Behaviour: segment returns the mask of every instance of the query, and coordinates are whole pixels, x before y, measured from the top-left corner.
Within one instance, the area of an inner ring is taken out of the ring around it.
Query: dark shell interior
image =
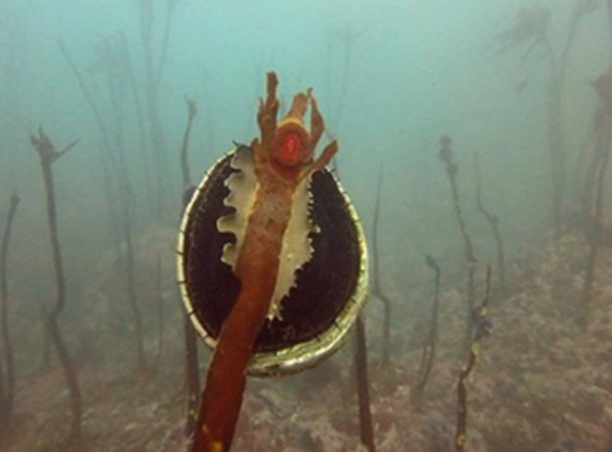
[[[360,272],[360,250],[358,242],[358,230],[349,212],[346,199],[332,174],[325,170],[314,173],[311,185],[313,200],[311,218],[320,229],[319,233],[310,234],[314,251],[312,259],[298,271],[296,284],[282,302],[282,320],[266,321],[256,343],[255,352],[274,352],[313,339],[333,326],[335,320],[355,292]],[[217,232],[216,221],[220,216],[230,213],[231,209],[222,203],[229,192],[223,181],[234,171],[230,165],[233,154],[229,155],[217,163],[209,173],[208,179],[194,194],[194,198],[187,209],[182,248],[178,250],[185,280],[183,284],[192,309],[200,324],[211,337],[217,338],[223,321],[230,311],[239,293],[240,285],[231,268],[221,261],[223,245],[235,238],[230,234]]]

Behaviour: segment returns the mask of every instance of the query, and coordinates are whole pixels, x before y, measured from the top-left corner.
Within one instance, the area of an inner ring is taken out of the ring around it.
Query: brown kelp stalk
[[[590,237],[589,250],[583,287],[583,303],[585,307],[590,303],[596,260],[600,243],[603,224],[603,213],[605,178],[612,140],[612,0],[608,0],[607,7],[610,38],[610,55],[608,64],[609,68],[607,73],[601,75],[594,83],[594,87],[599,99],[599,105],[595,117],[595,133],[596,137],[594,154],[591,166],[592,170],[591,176],[597,175],[597,188],[594,202],[593,213],[590,212],[591,196],[585,197],[585,202],[589,207],[587,222],[590,232],[586,237]],[[585,315],[588,315],[588,309],[584,309]]]
[[[467,361],[460,373],[457,386],[458,408],[455,441],[456,452],[464,452],[467,440],[467,421],[468,413],[467,390],[466,382],[474,368],[479,354],[480,340],[491,333],[493,325],[491,321],[487,316],[490,292],[491,267],[490,264],[487,268],[485,294],[480,306],[473,313],[473,320],[475,324],[475,330],[472,337]]]
[[[371,410],[369,384],[368,368],[366,338],[365,327],[362,315],[359,315],[356,322],[356,338],[355,361],[357,380],[357,388],[359,408],[360,432],[360,437],[362,448],[368,452],[376,452],[374,437]]]
[[[432,369],[435,357],[437,338],[437,324],[440,284],[441,274],[441,270],[435,259],[431,255],[426,255],[426,265],[434,271],[434,299],[431,322],[426,342],[423,349],[417,382],[411,390],[411,400],[418,404],[421,400]]]
[[[188,316],[185,313],[184,318],[185,369],[185,379],[187,394],[187,417],[184,431],[185,437],[191,437],[194,433],[197,421],[197,418],[200,390],[197,334]],[[193,122],[198,111],[196,101],[192,99],[186,98],[188,114],[188,118],[183,137],[180,153],[180,159],[184,189],[187,193],[193,190],[189,169],[188,160],[188,155],[189,141]],[[184,204],[188,203],[188,197],[185,195]]]
[[[82,438],[81,429],[82,403],[77,372],[73,364],[59,327],[59,317],[65,305],[66,287],[61,251],[57,228],[57,219],[52,164],[65,153],[76,145],[78,140],[73,141],[62,150],[58,151],[41,127],[38,131],[38,136],[30,134],[30,141],[32,145],[38,152],[40,159],[46,195],[49,233],[53,256],[57,293],[55,305],[48,315],[48,330],[52,341],[56,349],[60,363],[64,372],[71,399],[72,419],[70,440],[75,444],[79,444]]]
[[[164,313],[162,283],[162,268],[161,257],[158,252],[156,260],[156,272],[155,276],[157,300],[157,312],[158,334],[158,346],[154,361],[154,367],[157,371],[162,354],[164,339]]]
[[[391,307],[390,301],[383,292],[380,281],[380,268],[379,266],[380,256],[378,244],[379,230],[378,232],[380,213],[382,176],[383,170],[381,165],[377,188],[377,196],[375,205],[372,235],[373,239],[372,241],[373,267],[372,295],[380,299],[383,303],[384,308],[383,327],[383,343],[381,364],[383,368],[389,364]]]
[[[125,198],[124,203],[126,203],[123,226],[124,224],[125,254],[125,265],[127,284],[127,295],[129,305],[134,317],[136,354],[137,358],[137,373],[142,375],[149,371],[144,346],[144,335],[142,315],[138,302],[135,284],[134,255],[134,249],[132,239],[132,230],[128,205],[129,200]]]
[[[185,98],[188,112],[188,118],[183,137],[180,153],[180,159],[184,190],[192,186],[188,162],[188,155],[189,143],[193,122],[198,112],[197,103],[194,99],[189,98]]]
[[[317,159],[313,160],[313,152],[324,131],[324,122],[310,91],[296,94],[291,109],[282,123],[276,124],[279,104],[276,92],[278,81],[275,73],[269,72],[267,82],[267,98],[261,100],[257,116],[261,137],[252,141],[251,148],[258,185],[234,271],[241,284],[239,296],[223,323],[208,371],[206,385],[202,394],[193,450],[199,452],[224,452],[230,450],[246,384],[246,370],[258,335],[266,320],[275,286],[280,265],[282,242],[290,219],[294,193],[299,184],[313,173],[322,169],[329,163],[338,149],[337,141],[328,144]],[[297,150],[300,157],[296,162],[279,159],[274,153],[276,141],[292,136],[292,150]],[[303,117],[308,107],[312,107],[310,132],[303,125]]]
[[[607,5],[609,30],[611,42],[612,45],[612,0],[608,0]],[[612,69],[612,46],[611,44],[609,51],[609,68]]]
[[[485,208],[482,201],[479,159],[478,158],[478,154],[476,152],[475,157],[476,185],[476,201],[478,209],[485,217],[490,227],[495,239],[497,251],[497,263],[499,278],[499,288],[501,293],[504,293],[506,284],[505,275],[505,270],[504,247],[503,242],[499,228],[500,224],[499,217]]]
[[[609,159],[610,149],[612,141],[612,70],[599,77],[595,84],[595,88],[599,96],[600,104],[598,108],[598,114],[599,118],[596,130],[596,147],[593,158],[596,169],[596,190],[594,194],[593,209],[589,216],[589,247],[583,287],[583,303],[586,307],[590,304],[594,279],[595,265],[602,236],[605,180]]]
[[[474,285],[476,258],[475,260],[471,239],[468,233],[461,209],[457,179],[458,166],[454,161],[451,146],[451,138],[447,136],[443,136],[440,140],[441,148],[438,154],[439,159],[444,163],[451,188],[452,199],[455,213],[458,223],[460,236],[463,242],[463,251],[468,274],[467,289],[468,317],[474,303]],[[471,323],[468,319],[467,328],[466,340],[470,337],[472,327]]]
[[[14,400],[15,378],[15,369],[12,345],[9,328],[8,315],[7,259],[12,227],[14,219],[20,199],[17,193],[13,193],[10,199],[10,205],[5,226],[0,253],[0,310],[4,357],[6,366],[6,378],[4,378],[4,372],[1,358],[0,361],[0,417],[2,421],[0,424],[0,433],[6,430],[10,425],[13,410]]]

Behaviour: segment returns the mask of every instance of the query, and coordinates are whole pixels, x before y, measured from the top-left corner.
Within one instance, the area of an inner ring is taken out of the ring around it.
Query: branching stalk
[[[73,444],[79,445],[82,439],[81,428],[82,406],[78,377],[76,369],[72,363],[68,350],[61,333],[59,325],[59,317],[65,305],[66,287],[62,256],[57,228],[57,218],[52,168],[52,164],[61,156],[76,145],[78,140],[73,141],[62,150],[58,151],[41,127],[38,131],[38,136],[30,135],[30,142],[39,154],[42,170],[46,196],[49,233],[52,250],[56,284],[56,302],[48,317],[48,331],[57,351],[59,360],[64,372],[71,399],[72,418],[70,439]]]

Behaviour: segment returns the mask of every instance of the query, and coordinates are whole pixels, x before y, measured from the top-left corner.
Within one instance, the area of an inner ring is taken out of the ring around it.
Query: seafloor
[[[599,253],[592,301],[588,307],[582,304],[582,287],[587,250],[586,242],[580,233],[573,229],[508,263],[506,295],[492,294],[490,314],[495,326],[492,334],[483,340],[478,361],[469,383],[468,452],[612,452],[612,247],[603,245]],[[182,344],[182,317],[173,280],[171,256],[164,263],[160,304],[155,283],[140,277],[140,304],[144,305],[149,372],[137,374],[132,342],[131,317],[125,302],[122,271],[113,252],[109,252],[89,285],[90,313],[65,322],[66,337],[78,366],[84,405],[83,427],[87,451],[186,451],[182,432],[185,411]],[[411,402],[410,392],[422,354],[414,324],[393,323],[391,361],[385,368],[379,366],[381,303],[373,297],[367,306],[372,407],[377,451],[444,452],[453,450],[457,408],[456,386],[462,362],[458,347],[465,330],[464,283],[443,285],[440,299],[439,343],[433,371],[420,404]],[[356,451],[360,450],[355,378],[352,359],[353,345],[349,343],[334,357],[314,369],[295,376],[251,381],[247,390],[233,450],[253,452],[276,451]],[[18,314],[26,309],[18,300],[11,308],[19,368],[15,418],[10,435],[0,449],[7,452],[70,451],[63,442],[70,424],[69,398],[59,366],[53,357],[49,366],[43,366],[40,332]],[[141,237],[136,263],[141,275],[154,273],[162,243],[172,243],[173,231],[157,231]],[[431,280],[413,293],[390,297],[396,311],[411,297],[431,294]],[[161,307],[164,320],[161,335],[157,321]]]

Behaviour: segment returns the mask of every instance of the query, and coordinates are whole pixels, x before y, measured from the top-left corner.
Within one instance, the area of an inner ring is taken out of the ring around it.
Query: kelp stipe
[[[599,125],[596,130],[596,140],[592,166],[595,168],[595,190],[592,197],[588,203],[590,207],[588,220],[590,225],[588,237],[588,251],[583,288],[582,302],[586,313],[590,304],[595,271],[595,265],[602,238],[603,220],[605,176],[609,161],[610,148],[612,143],[612,69],[599,77],[595,83],[595,88],[599,96],[598,112],[600,119]]]
[[[500,221],[499,216],[491,212],[489,209],[485,208],[482,199],[482,194],[480,172],[480,168],[478,155],[476,152],[475,157],[476,187],[476,202],[478,209],[485,217],[489,225],[494,236],[497,250],[497,268],[499,276],[499,288],[500,294],[504,294],[506,287],[504,245],[500,229]]]
[[[480,341],[491,333],[493,324],[488,316],[489,301],[490,293],[491,269],[490,264],[487,268],[485,293],[482,301],[480,305],[474,308],[473,315],[474,329],[466,362],[459,375],[457,386],[457,396],[458,400],[457,419],[455,439],[455,447],[457,452],[464,452],[467,441],[468,401],[467,397],[468,393],[466,383],[474,368],[480,353]]]
[[[66,295],[66,283],[63,266],[62,254],[58,236],[54,181],[52,167],[54,162],[77,144],[78,140],[72,142],[59,152],[41,127],[38,131],[38,136],[30,134],[30,143],[37,151],[40,159],[47,204],[47,211],[49,235],[52,250],[56,284],[56,299],[55,304],[48,314],[47,319],[47,326],[49,335],[56,349],[60,363],[63,369],[71,400],[72,419],[70,436],[69,441],[77,450],[82,441],[81,423],[82,413],[82,401],[77,371],[73,364],[66,344],[60,329],[59,317],[65,307]]]
[[[427,266],[434,271],[434,298],[430,325],[426,340],[423,346],[420,365],[416,383],[411,389],[410,396],[411,401],[417,405],[421,403],[425,387],[429,379],[435,357],[437,342],[437,323],[440,287],[441,270],[436,260],[428,254],[425,258]]]
[[[383,165],[380,166],[377,188],[377,195],[374,210],[374,219],[372,229],[372,240],[371,244],[372,254],[372,271],[371,294],[382,301],[384,310],[383,321],[383,337],[381,361],[381,367],[385,368],[389,364],[390,358],[390,335],[391,313],[391,302],[384,292],[381,285],[380,270],[380,255],[378,243],[379,231],[381,195],[383,176]]]
[[[228,450],[231,444],[246,382],[246,375],[276,375],[303,370],[339,348],[356,319],[367,293],[367,261],[364,235],[355,211],[337,179],[324,168],[338,148],[335,140],[328,145],[317,160],[313,158],[316,145],[324,131],[324,124],[311,90],[297,94],[288,115],[277,124],[278,100],[276,96],[278,81],[274,73],[268,73],[267,98],[261,101],[257,118],[261,134],[250,146],[242,145],[217,161],[205,176],[193,195],[185,211],[179,235],[178,251],[178,278],[185,306],[196,329],[208,344],[215,347],[202,397],[193,447],[194,451]],[[311,108],[310,131],[303,126],[303,116]]]
[[[184,431],[185,437],[190,437],[194,434],[197,420],[197,414],[200,397],[199,365],[198,352],[197,333],[188,316],[184,315],[184,324],[185,372],[187,407],[187,413]],[[193,124],[198,112],[197,103],[194,99],[186,97],[185,99],[188,116],[179,153],[184,192],[183,201],[183,212],[195,190],[190,174],[188,162],[188,154],[190,138]]]
[[[447,135],[440,138],[440,148],[438,153],[438,157],[445,167],[451,189],[451,193],[454,212],[457,219],[460,237],[463,243],[463,250],[467,274],[467,288],[466,292],[467,312],[467,316],[465,345],[462,350],[467,348],[472,330],[472,325],[470,319],[470,313],[474,305],[475,294],[474,293],[476,260],[473,249],[472,241],[467,229],[460,203],[459,192],[457,180],[458,166],[454,159],[453,152],[451,148],[452,140]]]
[[[9,329],[8,312],[8,296],[7,265],[8,253],[12,228],[20,200],[19,196],[15,191],[11,196],[9,209],[2,238],[2,243],[0,251],[0,325],[2,332],[2,347],[0,347],[4,352],[4,356],[0,356],[0,416],[2,419],[0,426],[0,439],[6,430],[10,427],[14,409],[15,381],[15,365],[11,337]]]

